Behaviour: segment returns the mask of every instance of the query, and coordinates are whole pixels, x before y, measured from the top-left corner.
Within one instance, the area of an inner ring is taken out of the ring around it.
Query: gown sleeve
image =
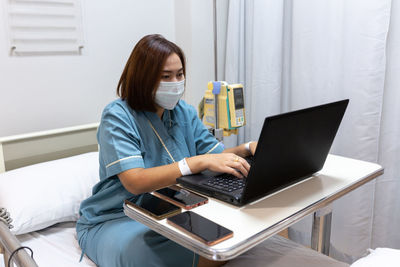
[[[129,114],[122,106],[116,104],[106,108],[103,113],[100,126],[97,135],[101,157],[100,158],[105,167],[106,177],[110,177],[132,168],[144,168],[144,163],[142,155],[141,143],[141,139],[134,121],[132,117]]]

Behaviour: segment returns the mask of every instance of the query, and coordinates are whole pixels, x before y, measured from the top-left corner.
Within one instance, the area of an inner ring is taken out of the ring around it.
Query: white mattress
[[[318,267],[322,266],[327,267],[348,267],[349,265],[335,260],[280,236],[275,236],[265,241],[261,244],[227,263],[224,267],[240,267],[244,266],[259,267],[263,267],[272,266],[276,267],[299,266]],[[18,236],[18,238],[24,246],[29,246],[34,252],[34,258],[39,267],[69,267],[78,266],[82,267],[89,266],[97,266],[89,259],[85,255],[81,263],[79,262],[81,251],[77,241],[75,229],[75,223],[61,223],[41,231],[31,233]],[[0,254],[0,267],[4,267],[4,262]]]

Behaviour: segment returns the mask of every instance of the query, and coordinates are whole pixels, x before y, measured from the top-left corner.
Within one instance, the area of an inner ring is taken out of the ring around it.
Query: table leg
[[[329,255],[331,229],[332,209],[329,205],[325,207],[320,209],[313,213],[313,220],[311,240],[311,247],[315,250],[326,255]]]

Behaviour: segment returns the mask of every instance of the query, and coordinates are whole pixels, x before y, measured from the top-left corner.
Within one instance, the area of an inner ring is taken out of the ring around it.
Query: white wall
[[[183,98],[190,104],[197,107],[204,94],[208,81],[214,80],[214,50],[213,27],[213,0],[175,0],[176,4],[175,6],[176,42],[184,51],[186,56],[187,62],[186,90]]]
[[[187,56],[187,86],[184,99],[196,107],[201,99],[207,86],[207,82],[214,79],[213,16],[213,0],[118,0],[114,1],[100,0],[82,0],[85,47],[81,56],[10,56],[6,32],[4,11],[0,12],[0,83],[0,136],[10,135],[69,126],[99,121],[102,110],[106,104],[116,98],[116,87],[125,63],[137,41],[146,34],[159,33],[181,46]]]
[[[136,42],[143,36],[150,33],[160,33],[170,40],[175,40],[175,0],[120,0],[116,1],[100,0],[93,1],[82,0],[85,45],[82,56],[30,56],[20,57],[10,56],[6,33],[4,5],[0,5],[2,9],[0,15],[0,136],[9,135],[68,126],[99,121],[102,109],[105,105],[116,97],[116,88],[119,77],[130,53]]]

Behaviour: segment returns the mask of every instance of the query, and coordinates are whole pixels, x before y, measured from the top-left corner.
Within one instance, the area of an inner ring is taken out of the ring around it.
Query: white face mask
[[[168,110],[172,110],[176,105],[182,96],[184,92],[184,84],[185,80],[181,80],[183,81],[175,82],[160,82],[160,84],[156,92],[155,99],[156,104],[163,108],[167,109]]]

